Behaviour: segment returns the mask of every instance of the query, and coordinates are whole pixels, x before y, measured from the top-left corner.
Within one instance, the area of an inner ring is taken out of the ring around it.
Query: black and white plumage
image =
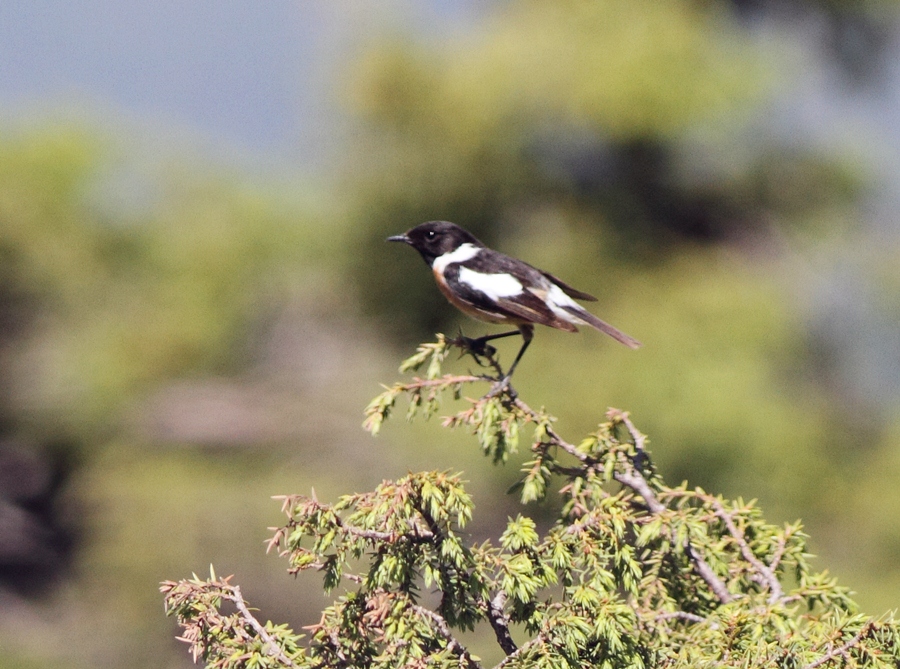
[[[388,241],[404,242],[415,248],[431,268],[439,288],[452,304],[473,318],[492,323],[517,325],[518,330],[475,340],[481,344],[489,340],[519,334],[523,336],[523,344],[505,378],[507,382],[533,337],[533,325],[538,324],[576,333],[578,325],[589,325],[632,348],[640,347],[639,342],[588,312],[574,300],[596,301],[595,297],[577,290],[556,277],[524,262],[488,248],[463,228],[447,221],[430,221],[415,227],[403,234],[389,237]]]

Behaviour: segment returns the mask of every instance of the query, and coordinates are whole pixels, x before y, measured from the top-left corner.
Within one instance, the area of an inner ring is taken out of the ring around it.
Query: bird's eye
[[[436,236],[436,232],[432,230],[427,232],[426,235],[427,240],[432,241],[434,240]]]

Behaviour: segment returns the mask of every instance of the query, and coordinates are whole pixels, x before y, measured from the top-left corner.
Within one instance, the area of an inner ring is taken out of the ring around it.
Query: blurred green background
[[[610,405],[632,411],[666,479],[760,501],[769,521],[804,520],[820,565],[840,577],[871,615],[900,603],[900,226],[900,10],[887,0],[618,0],[457,4],[437,1],[377,3],[167,3],[153,9],[97,3],[34,3],[0,10],[0,236],[0,668],[189,667],[157,590],[158,581],[208,572],[234,573],[247,598],[273,620],[310,625],[327,602],[313,577],[290,581],[279,558],[264,554],[263,541],[281,516],[272,495],[315,491],[324,500],[423,468],[463,470],[476,503],[473,539],[491,537],[517,506],[507,491],[518,466],[492,467],[466,434],[449,434],[436,423],[391,422],[374,441],[361,431],[362,409],[418,342],[462,326],[472,336],[497,330],[461,318],[443,301],[416,253],[382,241],[424,220],[445,219],[601,298],[592,310],[645,343],[636,353],[596,334],[541,330],[516,374],[518,391],[534,406],[547,405],[569,440],[591,430]],[[500,344],[507,361],[519,344]]]

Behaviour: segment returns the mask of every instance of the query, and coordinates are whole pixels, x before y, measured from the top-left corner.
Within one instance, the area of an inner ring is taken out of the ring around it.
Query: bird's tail
[[[636,349],[640,347],[641,343],[633,338],[585,310],[580,308],[576,309],[567,306],[564,308],[585,323],[606,334],[632,349]]]

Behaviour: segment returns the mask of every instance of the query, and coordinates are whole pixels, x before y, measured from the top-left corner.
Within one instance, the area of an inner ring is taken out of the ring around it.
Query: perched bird
[[[439,289],[454,306],[473,318],[492,323],[516,325],[518,330],[470,340],[476,350],[490,340],[521,334],[524,342],[501,384],[508,382],[533,337],[534,323],[572,332],[577,332],[577,325],[589,325],[632,348],[640,347],[639,342],[586,311],[575,300],[596,301],[595,297],[575,289],[554,276],[522,261],[488,248],[470,233],[455,224],[444,221],[430,221],[419,225],[402,234],[389,237],[386,241],[407,243],[417,250],[432,270]]]

